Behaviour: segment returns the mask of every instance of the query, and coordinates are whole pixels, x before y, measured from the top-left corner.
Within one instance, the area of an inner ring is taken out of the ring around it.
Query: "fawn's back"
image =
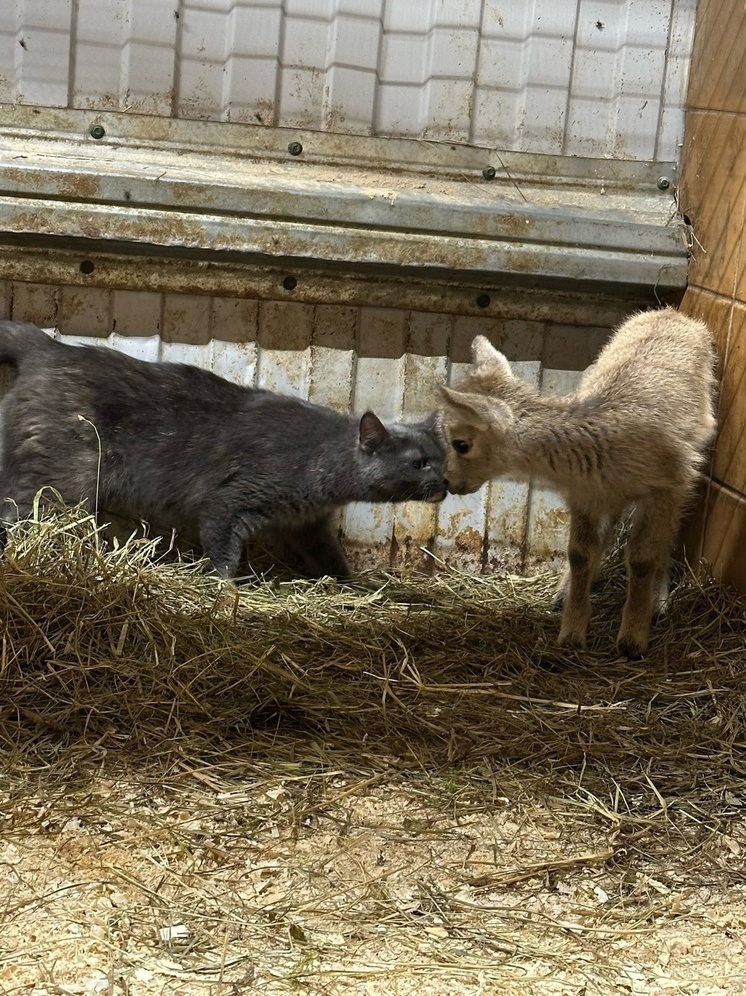
[[[602,406],[606,420],[616,418],[627,432],[629,448],[651,447],[651,432],[665,434],[669,446],[678,444],[683,452],[697,464],[703,449],[714,435],[715,419],[713,412],[714,378],[714,355],[711,335],[704,323],[670,308],[633,315],[618,330],[591,367],[585,372],[576,396],[578,400],[596,399]]]

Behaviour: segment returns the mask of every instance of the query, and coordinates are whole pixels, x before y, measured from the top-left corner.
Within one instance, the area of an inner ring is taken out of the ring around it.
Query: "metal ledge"
[[[226,261],[218,262],[184,257],[170,257],[97,251],[84,253],[70,249],[24,249],[0,245],[0,272],[6,279],[59,285],[88,286],[270,300],[292,300],[309,304],[334,304],[350,306],[385,307],[400,306],[418,311],[483,316],[508,320],[521,319],[612,328],[641,303],[639,289],[629,289],[629,294],[611,297],[599,292],[578,293],[566,288],[543,288],[507,282],[498,287],[460,283],[421,278],[401,271],[396,275],[314,269],[301,270],[271,265],[257,266]],[[81,272],[81,264],[95,267],[92,273]],[[291,290],[285,285],[289,275],[294,283]]]
[[[280,272],[303,272],[289,292],[299,300],[337,301],[354,298],[354,303],[529,318],[545,310],[541,300],[560,296],[571,322],[597,324],[598,312],[620,314],[632,307],[678,297],[685,285],[687,256],[680,222],[670,192],[658,189],[659,176],[672,183],[673,165],[523,155],[409,140],[369,139],[240,125],[0,105],[0,249],[4,276],[49,282],[51,265],[61,282],[130,287],[169,290],[193,280],[192,292],[276,297]],[[156,256],[159,264],[145,273],[145,256]],[[94,265],[87,275],[79,271],[83,255]],[[299,157],[287,152],[291,141],[304,146]],[[487,180],[480,171],[495,162],[495,177]],[[91,127],[103,128],[103,138],[91,138]]]

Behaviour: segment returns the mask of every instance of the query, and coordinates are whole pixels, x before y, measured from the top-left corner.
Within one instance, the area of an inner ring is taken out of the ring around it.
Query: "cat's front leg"
[[[290,530],[286,538],[289,543],[302,559],[309,573],[314,577],[328,576],[340,580],[350,579],[352,573],[337,534],[337,530],[331,514]]]
[[[234,580],[237,575],[247,537],[258,531],[266,524],[266,519],[211,510],[202,516],[199,524],[200,538],[203,550],[210,563],[212,570],[220,577],[226,580]]]

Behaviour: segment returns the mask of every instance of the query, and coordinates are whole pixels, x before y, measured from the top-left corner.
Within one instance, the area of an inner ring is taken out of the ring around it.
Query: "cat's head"
[[[444,403],[442,426],[447,448],[445,467],[450,490],[456,494],[474,493],[487,481],[510,470],[510,447],[506,439],[514,419],[513,406],[518,383],[505,356],[493,347],[485,337],[477,336],[472,344],[472,367],[455,389],[442,386],[440,390]]]
[[[362,473],[372,501],[400,502],[411,500],[439,502],[447,495],[448,486],[444,472],[445,447],[437,419],[433,416],[420,423],[397,423],[386,426],[371,412],[367,412],[360,418],[358,456]]]

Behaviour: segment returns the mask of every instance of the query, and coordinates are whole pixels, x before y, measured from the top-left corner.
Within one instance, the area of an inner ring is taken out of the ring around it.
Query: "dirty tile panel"
[[[342,411],[373,409],[385,419],[418,419],[436,407],[435,384],[458,378],[469,360],[470,343],[476,334],[485,334],[508,355],[518,375],[557,391],[569,388],[609,334],[606,329],[582,330],[552,324],[406,312],[391,309],[314,306],[279,301],[255,302],[187,295],[5,283],[3,299],[7,314],[59,329],[65,342],[101,344],[144,359],[188,362],[242,384],[258,384],[330,405]],[[418,502],[392,507],[353,506],[342,515],[342,534],[358,566],[410,566],[427,570],[440,561],[468,571],[521,570],[554,566],[565,556],[565,516],[560,497],[528,483],[491,482],[473,496],[451,496],[438,508]]]
[[[683,125],[683,93],[688,70],[696,0],[537,0],[499,4],[489,0],[346,0],[340,3],[315,0],[180,0],[179,4],[145,0],[4,0],[0,5],[0,101],[298,128],[362,135],[372,134],[474,144],[530,152],[638,159],[675,159]]]

